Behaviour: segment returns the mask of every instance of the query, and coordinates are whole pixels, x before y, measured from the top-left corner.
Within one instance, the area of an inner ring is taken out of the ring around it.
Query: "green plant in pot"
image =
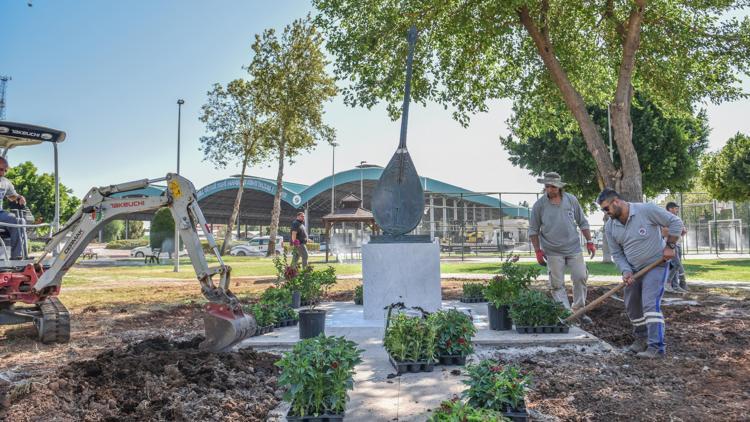
[[[470,282],[465,282],[462,287],[462,296],[461,300],[466,302],[467,301],[480,301],[484,299],[484,293],[485,285],[484,283]]]
[[[428,365],[434,363],[436,352],[437,331],[435,325],[428,320],[424,315],[408,315],[402,311],[393,313],[389,309],[388,325],[385,332],[384,345],[392,360],[396,363],[420,363]],[[427,371],[432,367],[425,367]],[[395,369],[399,370],[397,364]]]
[[[277,320],[273,307],[271,305],[259,302],[249,306],[249,312],[252,313],[256,321],[259,332],[275,324]]]
[[[564,306],[551,298],[543,292],[535,290],[529,290],[519,294],[513,303],[510,310],[511,316],[517,327],[548,327],[562,325],[561,321],[570,315],[570,311],[564,308]]]
[[[292,307],[290,303],[291,299],[291,293],[288,289],[280,288],[270,287],[261,294],[260,303],[264,304],[270,307],[275,317],[275,323],[278,325],[287,321],[292,321],[297,319],[297,312]]]
[[[454,363],[461,364],[465,363],[465,357],[473,352],[472,338],[476,331],[471,316],[455,309],[443,310],[430,314],[427,321],[435,326],[437,338],[436,342],[437,354],[440,358],[442,363],[446,364],[450,364]],[[456,360],[454,357],[461,358]]]
[[[290,291],[290,303],[293,308],[299,308],[301,305],[301,285],[300,270],[295,266],[291,266],[287,264],[287,260],[286,254],[274,257],[273,261],[277,274],[276,286]]]
[[[467,365],[467,371],[468,379],[462,382],[469,387],[462,394],[469,405],[478,408],[490,409],[503,412],[517,411],[521,409],[525,409],[524,398],[525,393],[530,383],[530,377],[522,373],[518,367],[512,365],[504,366],[492,359],[486,359],[475,365]]]
[[[495,330],[511,330],[513,322],[510,313],[510,306],[522,292],[527,291],[530,284],[535,281],[539,274],[539,269],[535,267],[525,267],[518,264],[516,257],[511,257],[502,264],[499,274],[491,279],[484,290],[484,295],[488,302],[488,313],[490,329]]]
[[[363,286],[359,285],[355,287],[354,292],[354,303],[357,305],[362,305],[363,303]]]
[[[323,415],[334,416],[343,416],[348,398],[348,390],[353,389],[353,378],[355,366],[360,363],[362,350],[357,349],[356,343],[347,340],[343,337],[328,337],[321,335],[316,337],[300,341],[275,364],[281,368],[278,384],[288,387],[283,399],[291,403],[288,419],[310,416],[318,417]]]
[[[324,294],[330,287],[336,283],[336,278],[335,269],[329,266],[328,268],[322,271],[314,271],[312,267],[308,267],[301,272],[300,276],[304,275],[301,289],[303,298],[306,298],[310,305],[310,309],[304,309],[299,311],[299,322],[300,338],[303,339],[317,336],[325,331],[325,321],[326,311],[316,308],[320,302]]]
[[[495,410],[476,408],[460,400],[458,396],[455,396],[450,400],[443,401],[427,422],[484,422],[491,421],[495,422],[510,421],[510,419],[504,417],[502,413]]]

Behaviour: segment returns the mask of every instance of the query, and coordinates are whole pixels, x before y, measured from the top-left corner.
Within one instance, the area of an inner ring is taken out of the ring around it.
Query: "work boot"
[[[682,294],[687,294],[688,292],[688,291],[678,286],[677,286],[673,288],[675,293]]]
[[[579,318],[582,323],[587,324],[593,324],[593,320],[588,316],[585,314]]]
[[[660,353],[657,349],[653,348],[648,348],[644,351],[640,352],[636,354],[636,357],[643,359],[660,359],[665,357],[665,353]]]
[[[680,275],[679,278],[679,287],[684,290],[688,292],[688,288],[686,284],[686,280],[684,275]]]
[[[638,338],[627,348],[629,352],[636,353],[640,353],[644,352],[648,349],[647,340],[644,338]]]
[[[664,291],[667,293],[676,293],[676,290],[670,285],[672,284],[665,284],[664,287]]]

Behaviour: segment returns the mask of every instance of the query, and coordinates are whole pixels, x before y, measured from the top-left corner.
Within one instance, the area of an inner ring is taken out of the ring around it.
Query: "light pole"
[[[180,175],[180,140],[181,118],[181,108],[184,103],[184,99],[177,99],[178,111],[177,146],[177,174]],[[179,272],[179,244],[180,242],[178,222],[176,222],[175,226],[174,247],[174,251],[175,255],[173,272]]]
[[[331,143],[332,149],[332,171],[331,194],[331,213],[333,214],[335,211],[335,147],[340,144],[333,142]]]

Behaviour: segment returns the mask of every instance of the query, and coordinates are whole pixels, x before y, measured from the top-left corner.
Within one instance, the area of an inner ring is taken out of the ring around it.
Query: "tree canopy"
[[[323,122],[325,103],[333,99],[337,92],[335,81],[326,71],[327,61],[322,50],[323,38],[308,16],[287,25],[279,38],[274,29],[265,30],[262,35],[256,35],[252,48],[255,54],[248,68],[254,90],[259,93],[256,97],[256,106],[265,122],[268,135],[275,140],[274,145],[278,161],[276,191],[271,219],[269,253],[273,253],[280,215],[282,184],[285,161],[291,161],[301,152],[311,149],[320,141],[332,143],[335,138],[335,130]]]
[[[54,175],[46,173],[39,173],[35,165],[28,161],[10,168],[6,176],[13,184],[16,191],[26,198],[28,207],[38,222],[45,222],[50,223],[54,221],[55,199],[55,182]],[[76,197],[72,195],[72,191],[60,182],[60,216],[61,224],[71,217],[82,202]]]
[[[729,139],[725,146],[718,152],[707,155],[702,166],[701,181],[714,198],[721,200],[747,201],[750,197],[750,136],[738,132],[736,135]]]
[[[700,158],[707,148],[709,131],[706,113],[702,111],[695,116],[679,117],[668,117],[654,104],[639,94],[632,110],[632,119],[634,128],[633,141],[643,172],[648,175],[643,182],[644,194],[653,197],[665,191],[684,191],[690,189],[694,177],[698,174]],[[548,170],[558,172],[567,184],[566,190],[578,196],[582,204],[592,204],[600,190],[597,180],[591,176],[596,172],[596,164],[587,150],[579,130],[575,130],[566,134],[563,130],[549,131],[542,136],[534,136],[524,139],[511,135],[500,140],[510,155],[510,160],[513,164],[530,170],[533,175],[541,175]],[[603,138],[607,139],[607,110],[592,107],[589,111],[598,127],[604,128]],[[619,151],[612,149],[616,165],[620,160]]]
[[[149,239],[151,248],[167,248],[171,245],[174,245],[175,222],[170,210],[166,208],[160,208],[155,214],[151,222]],[[164,250],[164,252],[168,252],[168,250]]]
[[[667,114],[688,115],[695,102],[706,99],[716,102],[744,97],[738,76],[750,71],[750,18],[737,19],[735,11],[748,5],[748,1],[706,0],[611,0],[581,2],[565,0],[407,0],[395,2],[386,0],[312,0],[321,13],[317,19],[328,38],[327,48],[336,56],[335,73],[350,84],[344,88],[344,99],[349,105],[370,107],[384,99],[393,118],[397,118],[404,79],[403,68],[407,47],[404,35],[412,23],[421,31],[414,59],[412,99],[419,103],[435,102],[454,109],[455,120],[467,125],[472,114],[487,110],[487,102],[501,97],[513,100],[513,114],[508,123],[523,138],[543,136],[551,131],[580,129],[589,154],[594,158],[600,186],[618,187],[628,198],[641,201],[641,168],[632,140],[631,103],[634,92],[641,92]],[[590,107],[604,109],[611,104],[614,141],[620,155],[619,167],[611,160],[600,130],[588,111]]]

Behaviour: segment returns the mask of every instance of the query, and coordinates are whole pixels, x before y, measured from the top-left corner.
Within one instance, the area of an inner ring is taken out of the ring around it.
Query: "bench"
[[[146,255],[145,258],[144,263],[153,263],[160,264],[160,260],[159,257],[161,250],[160,248],[153,248],[151,253],[150,255]]]
[[[98,253],[94,252],[93,249],[87,249],[82,253],[81,258],[84,259],[98,259]]]

